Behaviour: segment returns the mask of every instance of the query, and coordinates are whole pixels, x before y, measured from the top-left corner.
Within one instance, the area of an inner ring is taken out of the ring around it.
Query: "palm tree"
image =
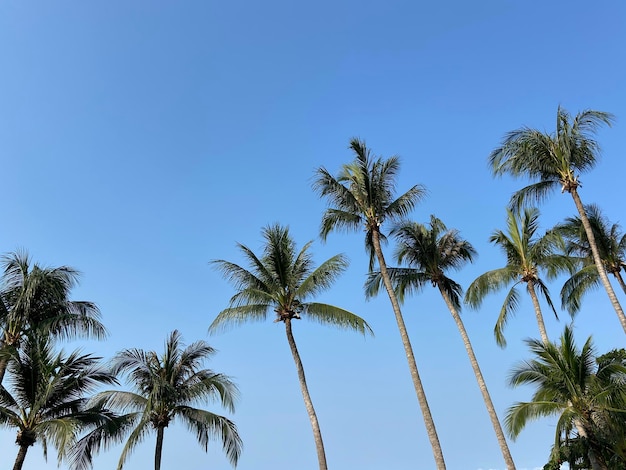
[[[565,283],[561,292],[561,298],[564,305],[572,315],[579,311],[583,295],[589,290],[600,284],[600,279],[590,246],[580,217],[569,217],[562,224],[558,224],[554,229],[565,238],[567,242],[565,250],[568,255],[578,257],[582,262],[582,267]],[[624,293],[626,293],[626,285],[621,275],[622,270],[626,268],[626,234],[622,233],[619,224],[610,224],[597,205],[593,204],[584,206],[586,211],[602,261],[602,265],[606,272],[613,275],[618,282]]]
[[[209,331],[213,332],[231,325],[236,325],[249,321],[265,320],[269,311],[273,309],[276,314],[275,322],[284,322],[287,339],[295,364],[306,409],[312,426],[320,470],[327,470],[327,464],[320,427],[307,385],[304,370],[292,331],[292,321],[304,317],[319,323],[357,331],[363,334],[373,332],[365,320],[350,312],[335,306],[307,301],[313,296],[329,288],[336,279],[349,265],[344,255],[336,255],[315,268],[309,248],[312,242],[307,243],[298,253],[294,240],[290,237],[288,228],[276,224],[265,228],[263,232],[265,243],[262,256],[258,256],[245,245],[237,244],[250,266],[249,270],[226,260],[217,260],[211,261],[234,286],[237,292],[231,299],[229,307],[221,311],[210,326]]]
[[[462,289],[460,285],[446,275],[447,271],[460,268],[467,262],[472,262],[476,254],[475,250],[471,244],[462,238],[457,230],[448,230],[441,220],[431,214],[429,227],[412,221],[401,224],[392,231],[398,242],[396,257],[399,264],[406,262],[409,268],[387,268],[395,285],[399,300],[404,300],[407,292],[420,291],[428,282],[439,290],[458,328],[491,420],[495,433],[508,469],[516,469],[503,431],[484,379],[470,340],[459,312],[461,307],[460,300]],[[380,273],[373,273],[369,278],[366,287],[366,292],[369,296],[377,294],[380,284]]]
[[[542,417],[559,416],[556,429],[554,450],[561,449],[572,437],[584,441],[592,470],[608,469],[606,455],[613,454],[603,437],[603,430],[610,434],[611,421],[615,421],[622,429],[626,403],[626,391],[624,384],[626,369],[623,361],[609,355],[601,360],[595,361],[592,341],[589,337],[580,351],[575,345],[572,328],[566,327],[559,344],[534,340],[526,340],[534,359],[523,362],[513,370],[509,380],[510,386],[535,385],[536,390],[530,402],[517,402],[508,411],[505,420],[505,425],[511,437],[516,438],[528,422]],[[626,460],[621,460],[620,468],[624,468]],[[611,456],[620,459],[618,455]]]
[[[507,257],[507,263],[504,267],[489,271],[481,275],[472,282],[467,291],[464,302],[477,309],[488,294],[512,285],[506,296],[494,329],[494,333],[497,343],[504,348],[506,344],[503,331],[510,317],[518,307],[520,300],[517,285],[524,283],[533,303],[535,315],[542,341],[547,343],[548,339],[537,291],[542,295],[557,318],[558,316],[547,287],[540,275],[541,270],[550,278],[554,278],[560,271],[572,269],[574,264],[571,258],[555,253],[556,249],[563,246],[562,241],[553,231],[541,237],[537,236],[539,212],[536,208],[526,208],[520,216],[507,209],[507,232],[498,230],[492,233],[489,241],[502,249]]]
[[[31,263],[29,256],[24,252],[15,252],[4,256],[0,262],[3,269],[2,278],[0,282],[0,326],[2,333],[0,340],[0,349],[12,348],[19,349],[21,341],[27,332],[35,330],[54,337],[69,338],[77,336],[93,336],[101,339],[106,336],[106,331],[100,320],[99,308],[92,302],[69,300],[70,291],[77,283],[80,273],[73,268],[65,266],[50,268]],[[0,359],[0,384],[4,376],[7,365],[6,359]]]
[[[399,158],[395,156],[385,159],[373,157],[370,151],[360,139],[352,139],[350,146],[355,155],[355,159],[352,163],[344,165],[336,179],[323,166],[317,170],[313,188],[319,195],[328,199],[330,206],[323,215],[320,234],[324,241],[332,230],[365,230],[365,246],[370,258],[369,267],[371,272],[377,260],[382,280],[390,300],[400,334],[412,379],[438,470],[446,469],[442,450],[415,359],[398,300],[391,282],[381,245],[387,239],[381,230],[383,223],[398,221],[408,214],[425,194],[425,189],[420,185],[415,185],[396,199],[394,194],[396,179],[400,165]]]
[[[568,192],[572,197],[585,230],[594,261],[597,266],[602,266],[602,258],[588,217],[577,190],[581,185],[578,174],[592,168],[598,159],[599,145],[592,137],[601,124],[611,125],[613,117],[610,113],[588,110],[579,113],[572,119],[568,112],[559,107],[557,113],[556,133],[546,134],[530,128],[522,128],[508,133],[501,146],[492,152],[489,159],[494,175],[509,174],[516,177],[525,176],[538,181],[516,192],[511,199],[511,206],[520,208],[528,198],[541,202],[551,190],[560,185],[562,192]],[[599,270],[598,274],[626,334],[626,317],[604,270]]]
[[[16,443],[19,449],[13,469],[20,470],[24,462],[28,449],[38,441],[42,444],[46,457],[48,442],[57,449],[59,464],[67,455],[67,450],[73,447],[80,432],[110,419],[110,414],[105,410],[87,406],[88,399],[85,395],[102,385],[116,383],[115,377],[98,364],[99,358],[74,352],[65,358],[62,353],[54,354],[48,338],[44,336],[29,335],[22,339],[22,348],[10,350],[11,358],[8,367],[10,387],[0,386],[0,425],[17,429]]]
[[[227,418],[193,406],[199,402],[204,402],[217,398],[224,407],[233,413],[238,391],[234,383],[226,376],[200,367],[205,359],[214,354],[215,350],[203,341],[197,341],[183,348],[180,332],[174,330],[167,339],[164,354],[160,356],[155,352],[138,349],[127,349],[116,354],[112,361],[113,374],[124,374],[131,381],[136,392],[124,391],[104,391],[97,394],[90,403],[94,407],[116,409],[125,413],[112,424],[108,422],[82,439],[74,453],[74,466],[79,469],[91,467],[92,455],[104,447],[124,440],[126,433],[131,432],[122,450],[117,469],[121,470],[129,455],[150,431],[156,431],[155,470],[160,470],[165,427],[178,418],[195,434],[199,444],[207,451],[209,441],[215,437],[222,440],[222,445],[228,459],[235,467],[241,452],[242,443],[234,423]]]

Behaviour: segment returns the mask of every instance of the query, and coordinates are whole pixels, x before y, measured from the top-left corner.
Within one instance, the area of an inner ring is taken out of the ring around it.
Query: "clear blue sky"
[[[310,189],[314,170],[322,165],[334,173],[353,158],[347,148],[350,137],[362,137],[377,155],[401,155],[400,192],[420,182],[430,193],[412,216],[423,223],[432,212],[476,246],[480,258],[454,277],[466,287],[480,273],[501,266],[505,260],[487,241],[492,230],[503,227],[509,194],[525,182],[491,178],[486,158],[506,132],[525,125],[552,131],[559,104],[574,113],[588,108],[612,112],[618,117],[615,126],[598,133],[604,156],[595,170],[583,176],[582,201],[599,203],[612,221],[625,223],[622,192],[624,170],[626,7],[621,0],[590,2],[489,0],[480,2],[340,1],[186,1],[26,2],[0,1],[0,157],[2,173],[0,252],[26,248],[37,262],[53,266],[67,264],[84,272],[73,298],[98,302],[111,337],[105,342],[83,341],[75,345],[108,358],[124,347],[160,350],[168,333],[177,327],[188,342],[204,338],[221,352],[206,366],[233,376],[243,393],[234,418],[246,443],[239,470],[314,470],[317,466],[312,435],[281,323],[252,324],[209,338],[206,329],[234,292],[207,263],[217,258],[243,262],[235,246],[237,241],[259,250],[263,225],[276,222],[288,225],[300,246],[311,239],[318,263],[341,251],[351,258],[350,270],[321,300],[347,308],[368,319],[377,336],[368,339],[303,321],[294,326],[332,469],[395,470],[435,468],[392,314],[386,298],[365,302],[362,290],[367,264],[362,234],[332,234],[325,245],[316,238],[324,205]],[[406,301],[405,315],[449,470],[503,470],[502,458],[458,333],[443,302],[433,290]],[[522,339],[539,335],[527,300],[507,329],[509,348],[500,350],[491,335],[503,295],[495,295],[478,312],[466,310],[464,319],[501,418],[512,403],[530,397],[530,389],[510,390],[504,382],[513,364],[528,356]],[[163,469],[230,469],[217,444],[207,457],[185,428],[173,426],[166,430]],[[624,335],[604,294],[590,296],[575,324],[580,342],[592,333],[601,352],[624,345]],[[519,470],[541,468],[553,443],[554,419],[531,424],[510,447]],[[575,212],[570,197],[556,193],[541,209],[545,229]],[[151,466],[155,439],[150,438],[132,455],[125,469],[138,470]],[[1,430],[0,453],[7,462],[17,454],[13,432]],[[97,458],[95,470],[114,469],[120,450],[115,448]],[[44,468],[40,446],[30,449],[25,468]],[[557,338],[569,317],[563,312],[560,324],[546,314],[549,336]],[[46,468],[56,466],[53,453]]]

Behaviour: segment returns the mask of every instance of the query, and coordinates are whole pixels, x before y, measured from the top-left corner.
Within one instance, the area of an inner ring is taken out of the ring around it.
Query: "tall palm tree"
[[[48,338],[44,336],[29,335],[22,339],[22,347],[8,352],[12,357],[8,367],[10,386],[0,385],[0,425],[17,429],[16,443],[19,449],[13,469],[18,470],[22,468],[29,447],[38,442],[42,445],[46,457],[48,442],[57,449],[59,464],[67,456],[81,432],[111,418],[106,410],[86,406],[89,398],[85,396],[101,385],[116,383],[115,377],[98,363],[99,358],[74,352],[66,357],[62,353],[54,354]]]
[[[266,227],[263,231],[265,242],[262,255],[258,257],[248,246],[237,244],[250,266],[249,270],[226,260],[211,261],[234,286],[237,292],[231,299],[229,307],[221,311],[210,326],[209,331],[213,332],[231,325],[236,325],[249,321],[265,320],[270,309],[276,313],[275,321],[284,323],[288,342],[295,364],[306,409],[312,426],[320,470],[328,469],[319,422],[309,392],[302,363],[292,331],[292,321],[304,317],[319,323],[371,334],[372,330],[362,318],[337,306],[307,301],[312,297],[327,289],[348,266],[345,255],[336,255],[315,268],[309,248],[312,242],[307,243],[299,252],[287,228],[277,224]]]
[[[511,200],[511,207],[520,207],[528,198],[541,202],[549,192],[560,185],[562,192],[568,192],[572,197],[585,230],[594,261],[597,266],[602,266],[602,258],[588,217],[578,192],[580,186],[579,173],[593,168],[598,158],[599,145],[592,137],[601,124],[611,125],[613,117],[610,113],[588,110],[579,113],[572,119],[568,112],[559,107],[557,113],[556,131],[550,135],[526,127],[508,133],[501,146],[492,152],[489,159],[494,175],[509,174],[516,177],[523,176],[539,180],[514,193]],[[623,328],[626,334],[626,316],[604,270],[599,270],[600,279]]]
[[[428,226],[413,222],[405,222],[392,230],[398,242],[396,257],[399,264],[406,263],[408,268],[387,268],[396,288],[400,300],[404,300],[407,293],[420,291],[427,283],[438,289],[448,308],[458,328],[489,415],[508,470],[516,469],[503,431],[471,343],[460,314],[460,298],[462,294],[462,287],[447,275],[447,271],[460,269],[466,262],[472,262],[477,253],[471,244],[462,238],[457,230],[448,229],[440,219],[432,215]],[[380,273],[373,273],[368,279],[366,290],[367,296],[376,294],[380,286]]]
[[[602,435],[603,429],[610,429],[610,421],[615,420],[623,429],[623,422],[626,411],[626,390],[624,386],[626,371],[623,361],[609,356],[603,360],[596,361],[591,338],[588,339],[580,350],[576,347],[571,327],[566,327],[559,344],[527,339],[527,343],[534,356],[532,360],[524,361],[513,370],[509,380],[510,386],[529,385],[536,385],[536,390],[530,402],[517,402],[508,410],[504,425],[513,438],[517,437],[528,422],[542,417],[559,416],[556,428],[554,449],[560,449],[572,435],[585,442],[590,463],[593,470],[608,470],[606,455],[612,454],[611,450],[607,448]],[[624,468],[626,461],[622,459],[619,468]]]
[[[332,176],[323,166],[317,170],[313,188],[319,195],[328,199],[329,207],[323,215],[320,234],[324,241],[332,230],[365,230],[365,246],[370,258],[369,269],[372,270],[377,260],[382,280],[390,300],[405,352],[410,372],[438,470],[442,470],[446,468],[442,450],[423,386],[398,300],[391,282],[381,245],[386,239],[381,226],[386,222],[398,221],[408,214],[425,194],[425,189],[420,185],[415,185],[399,197],[395,197],[395,185],[400,166],[399,158],[395,156],[386,159],[374,157],[363,141],[352,138],[350,146],[356,157],[352,163],[343,165],[338,177]]]
[[[522,283],[526,284],[526,290],[531,298],[542,341],[548,343],[548,337],[537,292],[542,295],[557,318],[558,316],[547,287],[539,272],[543,271],[548,278],[553,278],[562,271],[573,269],[572,258],[556,253],[557,248],[564,244],[555,232],[549,232],[541,237],[537,236],[539,212],[536,208],[526,208],[520,216],[507,209],[507,231],[494,231],[490,238],[490,242],[501,248],[507,258],[507,263],[504,267],[489,271],[481,275],[473,281],[466,292],[465,300],[472,308],[478,308],[486,296],[510,285],[511,288],[507,294],[494,328],[494,333],[497,343],[504,348],[506,344],[503,331],[510,317],[518,307],[520,299],[516,286]]]
[[[112,361],[112,373],[126,375],[136,392],[111,390],[98,393],[89,403],[94,407],[118,410],[124,414],[116,419],[112,426],[108,421],[79,441],[73,457],[75,468],[90,468],[93,454],[113,443],[122,442],[129,432],[118,463],[118,470],[122,469],[125,462],[136,446],[152,431],[156,432],[154,468],[160,470],[165,428],[178,418],[195,434],[198,442],[206,451],[210,440],[215,437],[222,440],[222,445],[228,459],[235,467],[241,452],[242,443],[234,423],[226,417],[193,406],[199,403],[218,399],[222,405],[232,412],[238,393],[236,385],[226,376],[201,367],[204,360],[214,354],[215,350],[202,340],[183,347],[180,333],[175,330],[167,337],[164,354],[160,355],[155,352],[138,349],[127,349],[116,354]]]
[[[564,305],[572,315],[579,311],[583,295],[589,290],[600,284],[600,279],[590,246],[580,217],[569,217],[562,223],[555,226],[554,230],[563,236],[567,243],[565,249],[568,255],[578,257],[582,262],[582,267],[565,283],[561,292],[561,298]],[[618,224],[610,224],[607,218],[603,216],[599,206],[592,204],[584,206],[586,211],[602,261],[602,267],[617,280],[624,293],[626,293],[626,285],[621,274],[622,270],[626,269],[626,237]]]
[[[80,272],[70,267],[64,266],[53,268],[43,267],[36,263],[32,264],[27,252],[18,251],[4,256],[0,262],[3,269],[2,278],[0,282],[0,327],[2,334],[0,341],[0,349],[13,348],[19,349],[20,343],[27,332],[37,330],[54,337],[69,338],[77,336],[91,336],[102,338],[106,336],[106,331],[100,320],[100,311],[93,302],[69,300],[70,291],[77,283]],[[2,383],[7,364],[5,359],[0,358],[0,383]]]

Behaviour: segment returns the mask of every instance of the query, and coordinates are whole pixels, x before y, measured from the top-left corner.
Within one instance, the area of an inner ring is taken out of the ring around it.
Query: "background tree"
[[[372,271],[376,260],[380,270],[382,280],[390,300],[406,356],[410,372],[438,470],[445,470],[445,462],[434,422],[420,376],[412,347],[398,301],[391,282],[381,245],[387,239],[380,229],[385,222],[399,221],[408,214],[425,194],[425,189],[419,185],[415,185],[399,197],[395,197],[395,185],[400,166],[399,158],[395,156],[385,159],[373,157],[363,141],[352,139],[349,145],[356,157],[352,163],[343,165],[336,179],[323,166],[317,170],[313,188],[322,197],[327,198],[329,206],[322,218],[320,235],[324,241],[332,230],[365,230],[365,248],[369,255],[369,270]]]
[[[460,314],[460,298],[462,294],[462,287],[447,275],[447,271],[460,269],[466,262],[472,262],[476,254],[475,250],[471,244],[462,238],[457,230],[448,229],[440,219],[432,215],[428,226],[413,222],[405,222],[392,231],[398,241],[396,256],[398,264],[406,263],[408,268],[387,268],[398,295],[398,298],[403,301],[407,293],[420,292],[427,283],[438,289],[448,308],[457,326],[467,353],[506,464],[508,469],[516,469],[503,431],[473,348]],[[373,273],[368,280],[365,291],[369,295],[375,295],[378,291],[381,281],[380,273]]]
[[[71,290],[78,282],[79,272],[70,267],[64,266],[53,268],[48,268],[32,263],[26,252],[16,252],[3,256],[1,263],[3,270],[0,286],[0,327],[2,331],[0,342],[0,349],[20,348],[20,343],[27,332],[37,330],[38,334],[44,334],[59,338],[69,338],[79,336],[92,336],[102,339],[107,333],[100,321],[100,311],[93,302],[68,300]],[[0,358],[0,383],[2,383],[7,364],[5,359]]]
[[[588,216],[578,193],[580,185],[579,174],[594,167],[599,156],[599,145],[592,137],[601,124],[611,125],[613,118],[610,113],[588,110],[579,113],[572,119],[568,112],[559,107],[557,111],[556,131],[551,135],[527,128],[522,128],[507,134],[502,145],[491,153],[489,159],[494,175],[510,174],[515,177],[523,176],[539,180],[514,193],[511,199],[511,206],[520,208],[527,199],[539,202],[545,198],[549,192],[560,185],[562,192],[568,192],[572,197],[585,230],[594,261],[597,266],[602,266],[602,260]],[[600,269],[598,274],[621,324],[626,334],[626,316],[604,270]]]
[[[509,382],[512,387],[527,384],[537,387],[530,402],[518,402],[508,410],[505,424],[512,438],[516,438],[529,421],[548,416],[559,416],[556,428],[554,449],[561,449],[573,438],[582,441],[586,447],[591,469],[608,469],[608,457],[621,459],[617,468],[624,468],[626,461],[615,451],[616,447],[607,443],[606,436],[613,435],[614,430],[622,428],[626,411],[626,368],[622,359],[609,355],[596,362],[590,337],[580,350],[575,345],[572,328],[566,327],[559,344],[534,340],[526,340],[534,358],[518,365],[512,372]]]
[[[329,288],[339,275],[349,266],[345,255],[336,255],[315,268],[310,250],[311,241],[298,252],[287,228],[277,224],[266,227],[263,231],[265,242],[262,255],[258,256],[245,245],[237,244],[250,266],[249,270],[226,260],[211,261],[234,286],[237,292],[231,299],[229,307],[221,311],[210,326],[209,331],[215,331],[231,325],[237,325],[245,322],[265,320],[269,311],[273,310],[276,314],[275,321],[284,323],[288,342],[295,364],[306,409],[312,426],[320,470],[327,470],[326,457],[319,423],[308,388],[302,363],[292,331],[292,321],[304,317],[322,324],[373,334],[371,328],[362,318],[348,311],[332,305],[307,301],[311,298]]]
[[[117,469],[121,470],[130,453],[151,431],[156,431],[155,459],[154,464],[155,470],[160,470],[165,427],[175,420],[180,420],[194,433],[199,444],[207,451],[209,441],[214,438],[221,439],[223,448],[229,460],[235,467],[241,452],[242,443],[234,423],[227,418],[193,406],[198,403],[218,399],[221,405],[233,413],[238,391],[234,383],[226,376],[201,367],[204,360],[214,354],[215,350],[203,341],[197,341],[183,348],[179,332],[175,330],[168,337],[165,346],[165,352],[159,356],[156,352],[137,349],[127,349],[116,354],[112,361],[112,373],[126,375],[136,391],[104,391],[97,394],[91,401],[92,406],[110,408],[124,413],[112,424],[108,422],[80,440],[74,455],[75,465],[79,468],[90,467],[92,455],[104,447],[123,441],[129,432],[128,438],[122,450]]]
[[[479,308],[486,295],[512,285],[506,296],[494,328],[494,334],[498,345],[505,346],[506,342],[503,331],[511,316],[518,308],[520,300],[516,286],[522,283],[526,284],[526,289],[532,301],[542,342],[548,343],[548,337],[538,296],[537,291],[542,295],[557,318],[557,313],[550,296],[547,286],[540,275],[542,270],[548,278],[553,278],[560,272],[573,269],[573,261],[569,257],[556,253],[557,247],[563,247],[563,243],[556,233],[552,232],[540,237],[535,235],[538,229],[539,210],[527,207],[520,216],[507,209],[507,232],[497,230],[491,236],[489,241],[499,247],[506,255],[507,263],[504,267],[489,271],[476,278],[469,286],[464,299],[472,308]]]
[[[101,385],[117,383],[115,377],[98,363],[99,358],[74,352],[67,357],[53,352],[49,339],[44,336],[29,335],[22,339],[22,348],[10,350],[11,358],[8,366],[10,386],[0,385],[0,425],[17,430],[16,444],[20,446],[13,470],[20,470],[24,462],[28,449],[37,442],[41,443],[46,457],[49,442],[57,449],[59,465],[76,442],[79,434],[89,428],[100,424],[111,418],[106,410],[87,406],[88,399],[87,395]]]
[[[580,309],[582,298],[586,292],[598,286],[601,281],[586,234],[582,221],[579,217],[570,217],[554,228],[566,241],[565,251],[567,255],[577,257],[583,266],[565,283],[561,292],[561,299],[564,306],[572,314],[577,313]],[[621,275],[622,270],[626,267],[626,237],[618,224],[612,224],[603,216],[599,206],[593,204],[584,206],[586,211],[602,261],[602,267],[618,281],[622,291],[626,293],[626,285]]]

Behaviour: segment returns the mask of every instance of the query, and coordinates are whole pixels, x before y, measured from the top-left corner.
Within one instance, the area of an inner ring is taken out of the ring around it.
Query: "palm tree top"
[[[210,261],[235,288],[237,292],[230,300],[230,306],[218,314],[208,330],[214,331],[249,321],[260,321],[266,319],[268,311],[273,310],[276,316],[274,321],[278,322],[305,317],[323,324],[329,324],[342,328],[352,329],[364,334],[373,332],[368,324],[362,319],[349,311],[323,303],[311,302],[311,298],[330,288],[334,281],[348,268],[348,259],[344,254],[335,255],[316,267],[310,249],[312,242],[308,242],[298,251],[295,241],[291,238],[288,227],[275,224],[264,228],[262,232],[265,241],[262,254],[258,256],[249,248],[241,243],[237,245],[248,262],[248,269],[226,260],[216,260]]]
[[[546,133],[527,127],[523,127],[506,134],[501,146],[492,151],[489,157],[489,164],[495,176],[509,174],[515,177],[525,176],[538,181],[515,193],[511,200],[511,207],[522,207],[527,197],[536,202],[542,201],[555,186],[560,184],[562,191],[570,191],[580,186],[579,174],[594,167],[599,157],[600,147],[593,137],[601,125],[612,125],[614,118],[612,114],[593,110],[584,110],[573,117],[564,109],[559,106],[557,111],[556,130],[552,133]]]
[[[349,231],[362,229],[366,230],[366,248],[370,256],[370,265],[373,265],[374,254],[371,239],[373,230],[382,234],[380,228],[386,221],[397,221],[408,215],[425,194],[426,190],[422,185],[415,185],[399,197],[395,196],[396,182],[400,166],[399,156],[392,156],[386,159],[373,156],[364,141],[353,137],[349,147],[355,155],[353,162],[343,165],[337,177],[332,176],[328,170],[322,167],[317,170],[313,188],[316,193],[327,199],[329,207],[323,215],[320,231],[320,235],[324,241],[332,230],[342,230]]]

